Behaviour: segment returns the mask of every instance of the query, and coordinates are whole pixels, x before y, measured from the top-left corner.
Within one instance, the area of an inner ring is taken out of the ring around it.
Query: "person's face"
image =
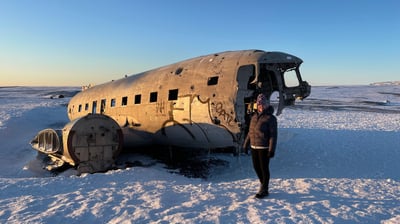
[[[257,105],[257,111],[260,113],[262,113],[264,109],[264,106],[262,105]]]

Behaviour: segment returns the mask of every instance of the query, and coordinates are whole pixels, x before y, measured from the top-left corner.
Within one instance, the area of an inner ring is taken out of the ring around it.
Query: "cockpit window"
[[[296,70],[294,69],[293,69],[285,71],[283,76],[286,88],[287,87],[296,87],[300,85],[299,81],[297,77]]]

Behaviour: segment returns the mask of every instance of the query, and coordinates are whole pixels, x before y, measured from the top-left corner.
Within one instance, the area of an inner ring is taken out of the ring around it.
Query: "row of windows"
[[[169,102],[170,101],[179,99],[178,98],[178,89],[171,89],[173,90],[169,90],[168,97]],[[207,85],[210,86],[217,85],[218,83],[218,76],[212,76],[214,77],[209,77],[207,81]],[[151,92],[149,98],[149,102],[152,103],[157,102],[158,94],[158,92]],[[134,103],[135,105],[141,104],[142,98],[142,94],[138,94],[134,96],[133,104]],[[100,113],[103,113],[105,109],[106,105],[106,99],[102,99],[101,101],[100,108]],[[128,96],[125,96],[121,98],[121,106],[127,106],[128,104]],[[93,101],[92,104],[92,113],[95,114],[97,110],[97,101]],[[114,97],[110,102],[110,107],[116,107],[116,100]],[[84,110],[87,111],[89,110],[89,103],[84,104]],[[82,112],[82,105],[78,105],[78,112]]]
[[[168,99],[170,101],[177,100],[178,98],[178,89],[172,89],[174,90],[169,90]],[[158,92],[151,92],[150,95],[149,102],[152,103],[157,102],[158,96]],[[142,98],[142,94],[138,94],[134,96],[134,101],[132,102],[136,105],[141,104]],[[128,96],[125,96],[121,98],[121,106],[127,106],[128,104]],[[101,113],[105,111],[104,110],[106,106],[106,99],[102,99],[100,105]],[[93,101],[92,109],[92,113],[96,113],[97,107],[97,101]],[[115,107],[116,105],[116,100],[114,97],[110,102],[110,107]],[[84,110],[87,111],[89,110],[89,103],[84,104]],[[82,112],[82,106],[81,103],[78,107],[78,112]]]

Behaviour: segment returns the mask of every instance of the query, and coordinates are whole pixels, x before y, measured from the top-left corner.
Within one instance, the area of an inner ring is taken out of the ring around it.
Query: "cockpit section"
[[[294,63],[260,63],[259,66],[258,73],[250,77],[248,83],[248,90],[252,90],[254,91],[251,98],[253,102],[258,94],[261,93],[265,94],[269,99],[273,93],[277,92],[279,101],[277,107],[277,115],[281,114],[284,107],[289,105],[293,105],[296,99],[300,99],[301,100],[309,96],[311,90],[311,86],[307,82],[302,80],[299,68],[300,64]],[[250,104],[249,99],[245,99],[245,103]]]
[[[311,91],[311,87],[307,82],[302,79],[299,67],[302,61],[299,59],[294,62],[277,63],[275,60],[273,63],[261,63],[254,65],[249,65],[241,66],[238,71],[238,80],[239,85],[237,98],[244,100],[244,111],[239,107],[240,103],[236,105],[237,112],[237,116],[241,118],[243,115],[245,125],[240,124],[243,132],[237,137],[240,139],[247,135],[251,116],[256,110],[256,99],[258,94],[262,93],[267,96],[277,115],[281,114],[285,106],[294,105],[296,99],[302,100],[309,96]],[[240,82],[247,78],[247,86],[245,87]]]

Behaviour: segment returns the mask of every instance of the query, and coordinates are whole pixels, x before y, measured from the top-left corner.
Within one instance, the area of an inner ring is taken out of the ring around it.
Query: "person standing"
[[[257,198],[263,198],[269,195],[269,191],[268,190],[270,177],[270,173],[269,166],[270,158],[274,157],[275,150],[277,141],[277,119],[273,114],[274,110],[272,106],[270,106],[268,100],[264,94],[258,94],[256,103],[257,105],[257,110],[251,118],[250,122],[249,131],[244,141],[243,147],[246,153],[248,153],[248,147],[250,143],[253,166],[261,184],[260,189],[255,196]]]

